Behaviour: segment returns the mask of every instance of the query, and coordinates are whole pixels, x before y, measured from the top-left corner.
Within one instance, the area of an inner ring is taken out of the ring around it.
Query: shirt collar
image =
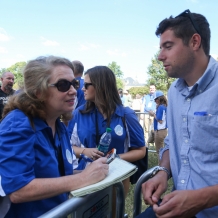
[[[191,91],[189,92],[187,85],[184,79],[180,78],[175,82],[175,86],[182,94],[190,97],[194,92],[196,95],[201,93],[205,90],[208,85],[213,79],[215,75],[214,66],[216,66],[217,62],[214,58],[210,56],[210,59],[207,67],[204,73],[198,80],[194,85]]]

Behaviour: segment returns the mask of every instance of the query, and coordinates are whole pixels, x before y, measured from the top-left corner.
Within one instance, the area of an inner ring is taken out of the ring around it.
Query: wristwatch
[[[167,173],[168,177],[168,180],[171,176],[171,174],[167,168],[159,166],[157,166],[153,171],[151,177],[155,176],[159,171],[165,171]]]

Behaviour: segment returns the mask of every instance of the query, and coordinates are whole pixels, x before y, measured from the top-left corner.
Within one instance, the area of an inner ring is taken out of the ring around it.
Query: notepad
[[[78,197],[98,191],[110,186],[116,183],[124,180],[132,175],[138,170],[137,166],[119,158],[115,158],[109,165],[109,172],[106,178],[103,180],[99,182],[82,188],[72,191],[71,190],[71,194],[75,197]]]

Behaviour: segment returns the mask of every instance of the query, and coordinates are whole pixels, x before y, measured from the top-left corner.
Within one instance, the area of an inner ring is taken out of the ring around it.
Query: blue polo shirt
[[[148,114],[150,110],[155,111],[156,109],[156,102],[154,100],[155,93],[151,94],[147,94],[146,96],[144,96],[142,103],[144,106],[144,111],[147,115]]]
[[[166,117],[166,113],[167,109],[166,106],[162,105],[159,105],[156,111],[156,119],[154,119],[154,130],[159,130],[168,128],[167,127]],[[161,123],[160,123],[156,120],[160,120],[163,122]]]
[[[76,77],[78,78],[74,78],[80,81],[80,86],[78,90],[77,91],[77,98],[78,102],[76,108],[77,108],[82,105],[86,103],[86,101],[84,97],[84,92],[82,90],[84,83],[84,79],[81,77]]]
[[[59,137],[57,133],[54,138],[51,129],[44,121],[38,118],[34,118],[34,129],[33,129],[27,116],[20,110],[16,109],[9,113],[2,121],[0,125],[0,176],[1,180],[0,189],[0,195],[3,196],[10,194],[23,187],[36,178],[56,178],[61,176],[58,166],[57,148],[60,146],[61,150],[60,155],[62,156],[64,168],[64,175],[70,175],[73,173],[72,166],[72,152],[68,134],[64,125],[58,120],[56,121],[59,132]],[[38,217],[68,199],[68,192],[60,195],[42,200],[35,201],[16,204],[12,203],[9,211],[5,217],[12,217],[21,218]]]
[[[116,148],[117,154],[120,154],[128,151],[128,146],[136,148],[145,146],[145,142],[144,137],[143,130],[140,124],[134,111],[128,107],[117,106],[115,112],[112,114],[111,119],[110,127],[112,130],[111,134],[112,136],[112,140],[109,149]],[[73,119],[69,122],[68,129],[69,134],[78,137],[78,142],[77,146],[83,146],[89,148],[97,148],[96,141],[96,119],[98,123],[98,133],[100,137],[106,130],[107,126],[107,120],[105,120],[101,113],[96,109],[91,112],[87,114],[81,114],[79,110],[83,110],[85,108],[85,104],[74,111],[73,115]],[[129,143],[126,143],[127,135],[127,131],[129,131],[129,137],[130,135]],[[125,117],[127,128],[126,128],[122,118],[122,117],[126,116]]]

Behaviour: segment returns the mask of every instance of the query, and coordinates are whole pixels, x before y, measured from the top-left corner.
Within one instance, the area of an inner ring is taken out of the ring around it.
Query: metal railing
[[[142,118],[141,120],[140,115],[144,115],[147,113],[141,112],[135,112],[138,118],[138,120],[140,123],[143,129],[144,130],[146,126],[145,123],[145,115],[143,120]],[[148,152],[155,153],[156,153],[156,150],[148,149]],[[149,132],[152,131],[152,125],[154,124],[150,123],[149,128]],[[148,139],[147,140],[145,136],[146,143]],[[141,121],[143,122],[140,122]]]
[[[156,166],[148,170],[144,173],[141,176],[138,180],[135,186],[134,190],[133,209],[133,218],[140,214],[141,212],[141,206],[142,202],[141,195],[141,189],[142,183],[146,182],[149,178],[150,179],[153,173],[153,171],[159,166]]]
[[[124,188],[122,182],[119,182],[115,184],[100,191],[81,197],[73,197],[64,202],[51,210],[40,216],[39,218],[60,218],[65,217],[65,218],[70,215],[74,218],[89,217],[91,217],[90,216],[86,214],[95,213],[90,215],[94,216],[96,218],[108,217],[112,217],[112,213],[110,207],[112,207],[112,202],[113,198],[112,196],[114,187],[116,190],[116,216],[117,218],[124,217],[125,205]],[[108,212],[107,216],[104,215]]]

